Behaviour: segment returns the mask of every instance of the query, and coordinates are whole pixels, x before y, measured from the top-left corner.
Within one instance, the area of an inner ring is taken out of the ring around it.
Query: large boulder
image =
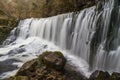
[[[61,52],[55,51],[57,52],[44,52],[42,56],[41,54],[39,57],[40,61],[41,59],[43,63],[44,64],[52,68],[59,70],[63,69],[66,63],[66,59],[65,58]]]
[[[87,79],[82,79],[84,78],[80,75],[78,74],[81,74],[77,72],[70,68],[69,69],[68,71],[65,67],[66,63],[66,61],[67,61],[64,56],[61,52],[56,51],[54,52],[45,52],[36,59],[34,59],[25,63],[16,74],[15,76],[8,79],[9,80],[85,80]]]

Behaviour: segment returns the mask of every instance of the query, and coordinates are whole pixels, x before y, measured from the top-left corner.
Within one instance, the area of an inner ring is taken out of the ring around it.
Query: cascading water
[[[116,0],[109,0],[109,2],[106,2],[104,6],[103,7],[104,9],[102,13],[101,14],[101,18],[100,18],[102,22],[102,23],[100,22],[98,26],[99,26],[99,30],[101,30],[95,33],[99,35],[96,35],[96,38],[100,39],[97,41],[100,41],[96,43],[99,43],[95,46],[97,47],[95,51],[96,52],[94,56],[93,69],[98,69],[107,71],[112,72],[120,72],[119,59],[119,33],[120,23],[119,25],[120,17],[120,9],[118,4],[120,3]],[[98,39],[93,39],[96,40]]]
[[[41,53],[46,50],[61,50],[71,63],[72,64],[76,65],[76,68],[84,74],[84,75],[89,76],[89,71],[99,70],[98,69],[107,71],[112,72],[120,72],[120,64],[119,66],[120,60],[119,56],[120,52],[120,46],[119,48],[120,40],[119,33],[120,35],[120,30],[119,26],[120,26],[119,22],[120,14],[120,10],[119,5],[117,0],[105,0],[105,2],[101,3],[96,7],[94,6],[87,9],[85,9],[79,13],[69,13],[47,18],[35,19],[32,18],[30,19],[21,20],[18,26],[18,27],[11,31],[11,33],[9,37],[5,40],[3,44],[3,48],[0,48],[0,66],[9,66],[8,70],[9,72],[3,69],[2,73],[1,71],[0,73],[0,77],[1,79],[10,76],[11,71],[16,72],[16,68],[17,70],[24,62],[36,57],[40,53]],[[16,67],[13,69],[9,67],[11,67]],[[0,67],[0,68],[4,68],[5,67]],[[6,64],[9,63],[11,64]]]

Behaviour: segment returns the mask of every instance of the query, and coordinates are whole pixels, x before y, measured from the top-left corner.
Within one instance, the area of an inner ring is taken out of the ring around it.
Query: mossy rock
[[[96,71],[92,73],[89,79],[90,80],[109,80],[110,76],[111,75],[107,72],[96,70]]]
[[[15,75],[14,80],[28,80],[30,79],[26,76],[16,76]]]
[[[29,71],[34,71],[35,70],[35,66],[36,68],[38,64],[36,59],[33,59],[33,60],[26,62],[20,69],[15,76],[21,75],[24,76],[28,74],[28,73],[32,73]]]
[[[45,56],[50,54],[54,54],[58,56],[59,57],[63,57],[64,55],[59,51],[53,51],[55,52],[50,51],[46,51],[45,53],[44,51],[42,55],[46,55]]]
[[[39,59],[39,60],[43,62],[43,64],[48,66],[52,68],[54,68],[58,70],[59,70],[63,69],[66,63],[66,60],[62,53],[57,51],[53,52],[47,52],[49,51],[45,52],[44,52],[42,56],[40,54]]]
[[[114,72],[114,74],[113,72],[109,80],[120,80],[120,73],[118,73]]]

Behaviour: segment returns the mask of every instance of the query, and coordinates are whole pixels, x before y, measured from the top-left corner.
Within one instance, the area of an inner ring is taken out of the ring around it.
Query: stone
[[[36,59],[34,59],[25,63],[20,69],[17,73],[16,75],[23,75],[23,76],[27,74],[28,74],[27,71],[34,71],[34,67],[36,67],[37,66],[37,60]],[[30,72],[29,73],[30,73]]]
[[[109,80],[120,80],[120,73],[114,72],[113,71],[112,75],[111,75]]]
[[[66,63],[66,59],[65,58],[61,52],[44,52],[42,57],[40,55],[40,59],[41,57],[44,64],[50,67],[54,68],[58,70],[62,70],[64,67]]]
[[[109,80],[110,76],[111,75],[107,72],[96,70],[96,71],[92,73],[89,79],[90,80]]]

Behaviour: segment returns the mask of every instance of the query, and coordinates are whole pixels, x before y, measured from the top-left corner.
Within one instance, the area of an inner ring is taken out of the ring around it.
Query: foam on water
[[[12,43],[8,45],[3,48],[0,49],[2,50],[0,54],[3,56],[1,58],[0,56],[0,60],[1,62],[7,60],[12,59],[20,61],[18,62],[14,62],[10,65],[16,65],[18,68],[12,71],[4,72],[4,73],[0,75],[0,79],[3,79],[14,75],[23,64],[24,63],[27,61],[28,61],[35,58],[43,52],[46,51],[59,51],[63,52],[66,57],[71,64],[75,65],[76,69],[79,68],[78,70],[79,70],[87,76],[89,75],[85,74],[89,72],[84,70],[88,70],[88,64],[84,62],[84,60],[79,59],[81,58],[76,58],[75,56],[68,54],[70,53],[62,50],[58,47],[52,43],[51,43],[46,40],[40,39],[42,38],[34,37],[30,37],[24,40],[25,39],[19,39],[15,41],[14,40],[14,44]],[[19,51],[20,49],[24,50],[20,52]],[[76,60],[77,62],[78,60],[79,64],[77,63],[76,65]],[[5,49],[5,53],[4,51]],[[80,60],[81,62],[79,62]]]

